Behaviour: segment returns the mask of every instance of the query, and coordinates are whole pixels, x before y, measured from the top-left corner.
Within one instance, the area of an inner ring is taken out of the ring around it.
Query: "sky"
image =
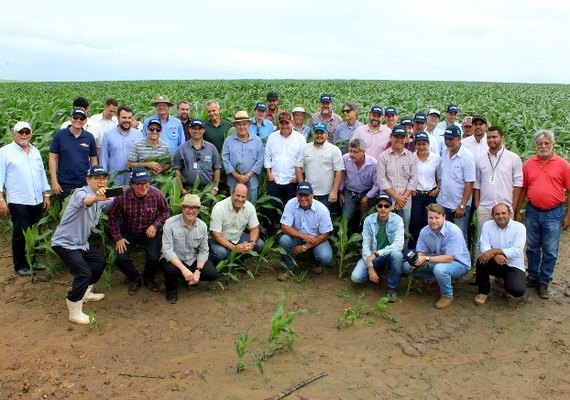
[[[51,81],[85,81],[227,79],[352,79],[570,83],[570,23],[570,2],[558,0],[431,1],[335,0],[326,1],[294,0],[260,2],[247,0],[187,1],[158,0],[118,1],[100,0],[96,2],[21,0],[4,7],[0,16],[0,80]]]

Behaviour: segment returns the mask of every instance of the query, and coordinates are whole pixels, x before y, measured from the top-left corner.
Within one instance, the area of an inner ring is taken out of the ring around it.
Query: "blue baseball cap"
[[[199,119],[195,119],[191,122],[190,127],[197,125],[203,128],[205,128],[204,122]]]
[[[332,101],[332,96],[329,94],[323,93],[325,94],[321,94],[320,97],[319,101],[323,103],[331,103]]]
[[[420,122],[427,123],[427,118],[425,114],[423,113],[416,113],[414,116],[413,121],[416,122]]]
[[[136,183],[141,182],[145,182],[150,181],[150,176],[149,176],[147,171],[144,167],[140,166],[137,166],[131,171],[130,176],[130,182],[134,182]]]
[[[261,102],[257,102],[254,108],[254,110],[260,110],[265,111],[267,110],[267,106],[263,103]]]
[[[315,132],[321,131],[324,132],[328,132],[327,125],[323,123],[317,123],[312,126],[312,131]]]
[[[408,117],[403,117],[400,121],[400,125],[413,125],[413,124],[412,120]]]
[[[390,106],[385,109],[385,115],[389,115],[390,114],[394,115],[398,115],[398,112],[396,108],[392,106]]]
[[[377,105],[373,105],[370,110],[369,113],[378,113],[382,115],[384,114],[382,107],[381,107]]]
[[[161,126],[162,126],[160,120],[156,119],[151,119],[148,124],[147,127],[147,128],[151,126],[149,125],[155,124]]]
[[[455,125],[449,125],[445,130],[443,137],[447,138],[461,137],[461,129]]]
[[[311,184],[309,182],[305,181],[299,183],[296,189],[296,193],[299,194],[311,194],[313,193],[313,189]]]
[[[420,131],[414,135],[414,141],[424,141],[428,142],[430,141],[427,132],[424,131]]]
[[[385,193],[383,193],[379,195],[377,199],[379,203],[382,200],[389,202],[391,206],[393,203],[392,198],[387,194]]]
[[[89,169],[87,173],[87,177],[90,177],[99,175],[103,175],[107,176],[110,174],[100,165],[92,165]]]
[[[399,124],[400,125],[396,125],[392,130],[391,135],[396,136],[407,136],[407,133],[405,128],[403,125]]]
[[[458,111],[458,107],[456,105],[449,103],[446,107],[446,112],[455,113],[459,112]]]

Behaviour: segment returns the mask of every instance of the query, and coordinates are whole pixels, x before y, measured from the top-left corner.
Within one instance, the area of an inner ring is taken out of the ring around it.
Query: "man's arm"
[[[58,195],[62,193],[62,189],[58,182],[57,176],[58,164],[58,154],[52,153],[50,152],[48,156],[48,166],[49,170],[52,190],[54,194]]]
[[[295,173],[297,181],[298,182],[303,182],[304,180],[303,173],[303,169],[300,167],[296,166],[295,169]]]

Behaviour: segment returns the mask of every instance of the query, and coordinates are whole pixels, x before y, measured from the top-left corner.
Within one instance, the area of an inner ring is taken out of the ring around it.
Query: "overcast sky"
[[[427,1],[336,0],[324,1],[296,0],[274,1],[224,0],[210,1],[158,0],[80,2],[72,1],[20,0],[5,6],[0,14],[0,80],[60,81],[208,79],[355,79],[480,81],[570,83],[570,2],[561,0]]]

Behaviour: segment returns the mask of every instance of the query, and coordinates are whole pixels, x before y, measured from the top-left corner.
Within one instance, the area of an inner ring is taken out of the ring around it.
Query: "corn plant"
[[[243,271],[245,270],[247,274],[253,277],[252,273],[244,268],[240,260],[243,255],[248,253],[238,253],[236,247],[234,247],[226,259],[222,260],[217,264],[216,269],[219,274],[229,277],[233,281],[237,282],[241,281],[239,271]]]
[[[340,220],[336,219],[335,223],[337,231],[335,236],[331,236],[331,240],[336,248],[337,257],[338,275],[339,279],[342,279],[345,271],[346,262],[353,258],[356,258],[360,256],[360,251],[359,247],[361,244],[362,238],[361,234],[353,233],[349,238],[348,221],[344,215]]]
[[[395,318],[388,309],[390,302],[390,297],[383,297],[374,305],[372,309],[369,313],[374,316],[381,315],[393,323],[397,323],[399,320],[399,318]]]
[[[249,332],[254,325],[250,325],[245,331],[241,333],[236,342],[234,347],[238,359],[236,367],[236,372],[240,372],[246,369],[249,365],[244,359],[248,353],[253,354],[249,349],[250,345],[258,339],[256,337],[252,338],[249,337]]]
[[[89,326],[91,330],[94,330],[98,328],[98,323],[96,317],[96,310],[95,308],[91,308],[88,313],[89,322]]]
[[[367,306],[364,300],[364,292],[358,298],[355,308],[350,307],[345,309],[344,313],[340,315],[338,319],[339,322],[338,329],[352,325],[353,325],[356,320],[362,317]]]
[[[47,239],[51,236],[52,231],[46,231],[42,233],[39,232],[38,224],[37,223],[24,230],[25,248],[25,257],[28,264],[32,273],[32,282],[34,281],[34,277],[33,272],[35,266],[36,260],[37,243],[43,241]]]
[[[255,269],[253,273],[254,277],[255,276],[259,275],[261,269],[268,264],[270,255],[274,253],[281,253],[280,250],[284,250],[279,247],[274,247],[275,242],[277,238],[277,234],[273,236],[269,237],[264,241],[264,245],[262,249],[258,252],[254,250],[251,250],[246,253],[254,257],[255,263]]]

